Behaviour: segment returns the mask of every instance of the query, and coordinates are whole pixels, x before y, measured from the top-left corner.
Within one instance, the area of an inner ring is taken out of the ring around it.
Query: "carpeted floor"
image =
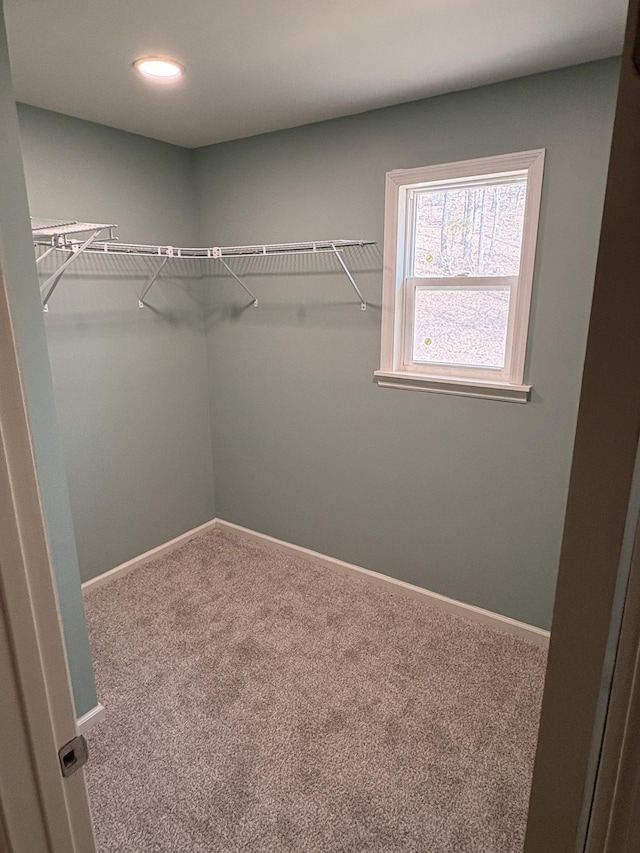
[[[86,772],[100,853],[255,851],[434,853],[514,853],[522,848],[545,662],[542,649],[371,585],[257,546],[215,530],[87,596],[86,604],[100,700],[106,707],[106,719],[89,736],[91,756]]]

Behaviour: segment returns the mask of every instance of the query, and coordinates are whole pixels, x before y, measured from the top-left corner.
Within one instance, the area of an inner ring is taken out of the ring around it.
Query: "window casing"
[[[539,150],[387,173],[386,193],[381,358],[377,379],[379,385],[526,402],[531,387],[524,384],[525,355],[545,151]]]

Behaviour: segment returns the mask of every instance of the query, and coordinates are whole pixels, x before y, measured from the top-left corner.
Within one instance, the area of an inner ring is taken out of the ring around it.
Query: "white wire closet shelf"
[[[251,297],[254,306],[258,307],[258,299],[225,260],[246,257],[258,258],[264,257],[310,255],[330,253],[335,256],[360,301],[361,309],[366,310],[367,304],[342,255],[344,249],[374,245],[373,240],[347,239],[220,247],[177,247],[165,245],[149,245],[120,242],[114,235],[115,224],[88,223],[70,220],[54,220],[33,217],[31,221],[34,245],[45,249],[36,259],[38,264],[52,253],[58,251],[67,253],[67,257],[41,285],[41,292],[44,310],[48,311],[48,302],[68,267],[82,254],[91,253],[95,254],[157,258],[161,260],[159,266],[145,285],[138,301],[139,308],[144,308],[144,299],[169,260],[217,260]]]

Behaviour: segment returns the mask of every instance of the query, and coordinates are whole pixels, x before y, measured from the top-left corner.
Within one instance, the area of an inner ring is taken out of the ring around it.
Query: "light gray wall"
[[[372,308],[363,314],[334,260],[274,262],[265,276],[250,264],[242,268],[262,300],[259,309],[247,308],[244,294],[230,278],[218,277],[210,284],[205,347],[203,282],[164,278],[150,293],[148,311],[135,307],[143,272],[130,261],[83,259],[56,291],[46,320],[82,573],[89,578],[218,514],[222,517],[540,626],[549,624],[563,519],[618,72],[617,61],[607,61],[191,152],[27,106],[20,109],[21,134],[32,214],[117,222],[122,240],[175,244],[230,244],[346,237],[375,238],[379,247],[352,259]],[[384,174],[387,170],[533,148],[548,149],[528,364],[534,399],[526,406],[377,388],[371,375],[378,364]]]
[[[62,432],[82,578],[91,578],[214,517],[214,508],[202,283],[177,278],[179,267],[168,268],[148,296],[149,309],[139,310],[136,298],[155,265],[125,259],[86,257],[70,268],[51,299],[46,325],[60,424]],[[19,119],[31,215],[116,223],[121,241],[191,246],[196,236],[191,151],[35,108],[19,106]]]
[[[45,333],[28,218],[28,209],[15,104],[12,91],[2,5],[0,0],[0,240],[3,268],[8,288],[15,334],[18,346],[40,487],[59,599],[77,714],[81,716],[96,705],[96,695],[85,622],[68,492],[56,415]]]
[[[609,60],[324,123],[200,149],[195,158],[202,242],[222,245],[351,237],[375,239],[382,247],[385,171],[541,147],[547,154],[526,380],[533,384],[532,401],[525,405],[378,388],[372,379],[379,360],[381,278],[381,251],[364,255],[359,276],[367,298],[378,306],[361,313],[344,278],[327,273],[308,275],[296,264],[248,278],[260,296],[260,308],[240,310],[247,300],[231,281],[214,280],[207,327],[212,410],[211,417],[218,516],[542,627],[549,627],[563,521],[619,69],[618,61]]]

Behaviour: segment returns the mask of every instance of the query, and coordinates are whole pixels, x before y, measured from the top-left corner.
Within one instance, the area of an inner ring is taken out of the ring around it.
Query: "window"
[[[544,158],[543,149],[409,170],[397,170],[387,173],[385,222],[381,368],[376,374],[378,385],[526,402],[531,386],[523,384],[525,355]]]

